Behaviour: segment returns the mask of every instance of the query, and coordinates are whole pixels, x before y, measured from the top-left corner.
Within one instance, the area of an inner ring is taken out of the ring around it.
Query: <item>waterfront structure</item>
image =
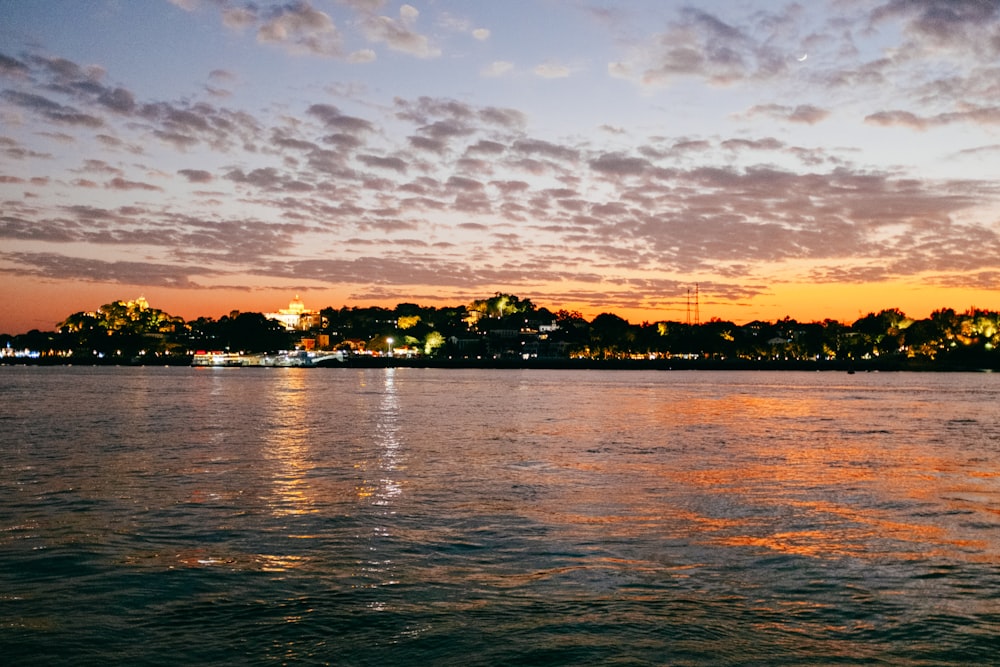
[[[317,362],[332,361],[344,361],[344,355],[340,352],[314,352],[302,350],[284,351],[274,353],[240,353],[217,351],[210,352],[200,351],[193,355],[191,365],[198,367],[241,367],[252,366],[275,367],[313,367]]]

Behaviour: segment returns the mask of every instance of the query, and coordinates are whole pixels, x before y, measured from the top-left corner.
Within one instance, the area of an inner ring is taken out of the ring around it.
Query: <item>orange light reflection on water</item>
[[[554,463],[581,478],[573,497],[562,499],[568,510],[552,510],[569,524],[599,527],[610,538],[626,539],[657,530],[672,538],[684,537],[713,546],[752,547],[813,558],[914,559],[940,556],[993,563],[1000,554],[1000,540],[976,529],[975,524],[996,524],[999,473],[972,462],[919,431],[922,415],[936,406],[934,393],[918,392],[901,400],[898,391],[872,386],[836,392],[838,401],[823,400],[823,393],[779,386],[763,388],[747,384],[746,389],[727,387],[671,402],[657,386],[635,391],[630,400],[580,407],[581,414],[549,426],[544,436],[568,440],[604,438],[609,444]],[[635,442],[632,433],[663,433],[661,440]],[[887,412],[886,396],[892,394],[891,411]]]
[[[264,455],[274,464],[271,472],[272,493],[271,510],[276,516],[305,514],[317,511],[311,489],[306,478],[311,466],[309,459],[309,428],[306,422],[307,400],[304,370],[295,368],[273,369],[280,379],[273,384],[271,427],[264,445]]]

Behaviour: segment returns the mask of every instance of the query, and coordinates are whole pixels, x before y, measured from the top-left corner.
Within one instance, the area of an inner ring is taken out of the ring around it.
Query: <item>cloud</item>
[[[364,141],[355,135],[339,132],[323,136],[320,140],[325,144],[335,146],[338,151],[349,151],[364,145]]]
[[[103,126],[104,122],[101,118],[80,111],[72,107],[60,104],[40,95],[12,90],[5,90],[0,95],[4,99],[20,107],[37,113],[47,119],[54,122],[67,125],[74,125],[95,128]]]
[[[345,58],[342,35],[330,15],[316,8],[307,0],[295,0],[263,7],[255,3],[240,5],[230,4],[224,0],[214,0],[213,4],[220,10],[223,25],[229,29],[240,32],[254,29],[258,43],[280,47],[291,55],[307,55],[332,58]],[[176,3],[190,12],[197,8],[197,2]]]
[[[189,12],[192,12],[199,8],[199,0],[167,0],[172,4],[179,8]]]
[[[137,99],[127,88],[105,84],[100,71],[60,59],[25,58],[26,79],[12,78],[3,100],[31,119],[31,136],[72,133],[58,114],[87,113],[104,122],[95,157],[80,169],[63,171],[16,139],[0,137],[0,153],[8,160],[9,192],[28,187],[30,174],[52,174],[48,189],[61,182],[105,191],[78,191],[86,200],[144,205],[139,208],[59,208],[56,202],[25,201],[19,191],[5,202],[0,232],[15,240],[88,244],[122,253],[157,247],[156,261],[180,281],[190,266],[217,265],[219,270],[346,285],[431,285],[466,291],[470,285],[528,285],[553,279],[590,285],[579,298],[658,299],[656,289],[673,289],[661,276],[696,271],[716,276],[715,294],[745,295],[760,292],[763,274],[801,264],[834,281],[879,267],[883,278],[947,272],[949,266],[975,273],[997,270],[998,242],[979,213],[1000,198],[992,180],[936,180],[920,174],[857,167],[843,158],[847,151],[797,148],[789,143],[809,128],[773,128],[757,133],[641,137],[642,127],[585,136],[536,135],[525,112],[445,97],[397,98],[390,104],[364,104],[356,90],[314,88],[315,98],[282,100],[281,111],[242,112],[188,98],[173,101]],[[748,81],[767,76],[766,47],[738,22],[721,23],[705,12],[687,12],[667,28],[685,31],[693,48],[706,49],[705,36],[729,39],[732,56],[702,50],[685,76],[713,78],[728,71]],[[960,122],[989,125],[997,115],[994,105],[952,97],[947,109],[914,107],[868,113],[869,124],[931,127]],[[828,108],[792,103],[756,105],[737,118],[813,125],[828,117]],[[187,193],[186,184],[219,183],[215,192],[196,191],[190,209],[179,195],[157,196],[159,181]],[[200,144],[215,149],[210,161],[182,152]],[[150,175],[148,164],[171,164],[167,182]],[[120,266],[100,266],[92,275],[123,276],[129,271]],[[397,21],[413,30],[420,16],[405,9]],[[797,157],[810,163],[803,174],[781,167]],[[143,165],[119,152],[136,148],[147,151]],[[84,123],[79,146],[92,134]],[[864,106],[843,106],[845,115]],[[204,217],[177,213],[197,209]]]
[[[3,215],[0,219],[0,238],[15,240],[42,241],[56,243],[72,242],[78,240],[77,235],[59,226],[49,225],[39,225],[33,220],[19,216]]]
[[[349,62],[360,64],[374,62],[377,58],[375,51],[371,49],[361,49],[351,53],[348,58]]]
[[[205,170],[189,169],[182,169],[177,171],[177,173],[183,176],[191,183],[207,183],[212,181],[213,177],[211,173]]]
[[[475,131],[463,123],[454,119],[446,119],[444,120],[438,120],[418,128],[420,134],[441,140],[447,140],[455,137],[468,136]]]
[[[741,150],[770,151],[775,151],[784,148],[784,144],[775,138],[766,138],[757,140],[735,139],[725,140],[719,144],[723,149],[736,151]]]
[[[275,277],[294,277],[318,281],[328,284],[383,285],[416,284],[431,286],[473,286],[489,284],[491,272],[466,262],[443,259],[435,255],[422,255],[404,251],[390,256],[365,256],[354,259],[312,259],[269,262],[254,272],[260,275]],[[410,279],[404,279],[409,274]]]
[[[616,176],[636,176],[641,175],[647,171],[651,166],[648,160],[642,158],[632,157],[615,153],[608,153],[591,160],[589,164],[590,168],[596,171]]]
[[[379,14],[386,4],[381,0],[341,0],[338,4],[355,14],[341,21],[350,31],[346,36],[329,13],[317,8],[308,0],[289,0],[271,5],[250,2],[236,4],[230,0],[212,0],[212,4],[220,11],[222,23],[231,30],[242,32],[254,29],[258,43],[280,47],[290,54],[334,58],[357,64],[374,62],[378,56],[372,48],[360,48],[348,52],[345,48],[345,40],[359,37],[373,44],[383,44],[391,50],[424,59],[435,58],[441,55],[441,49],[416,28],[421,13],[412,4],[402,4],[396,17]],[[472,29],[463,21],[451,18],[444,12],[440,22],[451,30],[460,28],[478,40],[488,39],[490,30],[484,28]],[[180,4],[181,8],[192,12],[198,8],[197,2],[192,0]]]
[[[768,104],[764,105],[756,105],[748,110],[746,116],[751,117],[759,115],[794,123],[800,123],[812,125],[825,120],[830,114],[829,110],[811,105],[799,105],[794,107],[776,104]]]
[[[121,177],[125,172],[120,168],[112,165],[103,160],[89,158],[84,160],[82,168],[77,171],[90,174],[95,173],[113,174]]]
[[[949,112],[944,112],[930,116],[919,116],[909,111],[902,110],[882,111],[868,115],[865,119],[867,123],[880,126],[902,126],[917,130],[925,130],[931,127],[948,125],[955,123],[970,123],[982,125],[1000,125],[1000,106],[980,107],[966,104],[961,110]]]
[[[884,126],[902,125],[914,129],[923,130],[927,128],[928,122],[911,112],[898,110],[894,111],[887,111],[877,112],[869,115],[865,118],[865,122],[870,124]]]
[[[1000,34],[997,23],[1000,16],[1000,5],[994,0],[888,0],[871,11],[871,20],[876,23],[895,18],[903,19],[907,30],[920,38],[929,38],[940,44],[959,46],[963,48],[986,48],[995,53],[1000,53],[1000,42],[995,41]]]
[[[386,4],[388,0],[340,0],[341,3],[361,13],[369,14],[373,14],[381,10]]]
[[[153,124],[152,133],[160,139],[181,149],[189,148],[203,142],[216,150],[223,150],[255,140],[261,128],[255,118],[244,112],[218,108],[203,102],[177,104],[166,102],[154,102],[141,105],[136,110],[136,115]]]
[[[228,83],[235,82],[239,77],[233,72],[223,69],[213,69],[209,74],[209,80],[219,82],[224,82]]]
[[[830,111],[811,105],[797,105],[788,116],[788,120],[792,122],[812,125],[824,120],[829,116]]]
[[[68,59],[59,57],[53,58],[42,56],[33,56],[32,60],[37,64],[42,66],[54,79],[60,83],[79,86],[82,82],[96,83],[101,77],[104,71],[99,68],[84,68]]]
[[[253,264],[282,255],[291,248],[296,237],[311,229],[303,224],[258,221],[252,218],[208,220],[187,215],[168,213],[138,206],[124,206],[114,209],[75,205],[53,211],[51,216],[39,220],[37,211],[29,217],[29,208],[0,217],[0,238],[83,244],[101,247],[104,255],[113,255],[135,246],[164,248],[160,256],[173,258],[178,263],[193,263],[206,267],[212,263],[238,267]]]
[[[410,136],[408,139],[409,144],[416,149],[442,155],[447,151],[447,143],[440,139],[431,138],[419,136]]]
[[[409,122],[424,125],[430,122],[435,118],[445,117],[461,120],[470,118],[473,113],[472,108],[469,104],[450,98],[435,98],[428,96],[421,96],[415,100],[411,100],[396,96],[393,101],[396,118]]]
[[[494,61],[483,68],[480,72],[482,76],[489,77],[500,77],[512,71],[514,67],[514,63],[507,61]]]
[[[333,21],[329,15],[312,7],[306,0],[300,0],[269,9],[264,13],[262,21],[257,30],[257,40],[262,43],[278,45],[293,54],[305,54],[329,57],[339,57],[343,55],[342,38]]]
[[[543,63],[533,68],[533,72],[539,77],[548,79],[563,78],[569,77],[571,73],[570,68],[564,65],[553,63]]]
[[[746,77],[750,68],[748,48],[749,40],[739,30],[725,23],[706,12],[694,9],[688,9],[683,11],[683,19],[655,38],[641,58],[647,61],[642,67],[640,80],[645,86],[665,83],[678,76],[694,76],[703,77],[717,83],[727,83]],[[622,63],[614,65],[611,72],[620,76],[629,75],[636,68]]]
[[[485,139],[481,139],[474,144],[467,147],[467,154],[497,155],[501,154],[506,150],[506,146],[503,144],[498,142]]]
[[[264,167],[245,172],[241,169],[233,169],[225,175],[226,179],[239,184],[249,185],[267,191],[306,192],[314,189],[313,185],[288,174],[280,172],[276,167]]]
[[[491,35],[491,31],[484,27],[473,27],[473,24],[468,19],[460,18],[448,12],[441,12],[436,23],[448,31],[470,35],[475,39],[479,41],[485,41],[489,39]]]
[[[16,78],[21,78],[27,76],[29,72],[28,66],[23,62],[15,58],[0,53],[0,75]]]
[[[400,17],[402,21],[408,24],[413,24],[419,16],[419,11],[411,5],[407,4],[403,4],[400,8]]]
[[[780,30],[788,30],[789,12],[770,13],[765,11],[757,11],[742,20],[742,24],[724,21],[712,13],[691,6],[681,10],[664,30],[633,43],[626,58],[608,63],[607,70],[610,76],[627,80],[644,87],[660,87],[669,85],[682,78],[700,79],[717,86],[727,86],[746,81],[773,79],[786,73],[789,66],[789,55],[775,47],[770,37]],[[781,41],[788,42],[788,35],[782,35]]]
[[[387,16],[369,16],[363,21],[362,29],[366,37],[371,41],[377,43],[383,43],[392,50],[423,58],[434,58],[441,55],[440,49],[432,45],[428,37],[414,30],[414,26],[419,16],[418,10],[411,5],[405,4],[400,7],[400,15],[397,20]]]
[[[231,96],[233,92],[221,86],[231,84],[237,81],[238,77],[233,73],[227,70],[215,69],[210,72],[208,78],[209,83],[205,85],[205,90],[211,95],[221,98],[225,98]]]
[[[44,131],[37,134],[65,144],[71,144],[76,142],[76,137],[64,132],[48,132]]]
[[[986,155],[996,153],[1000,154],[1000,144],[992,144],[990,145],[984,145],[958,151],[956,155],[963,156],[983,154]]]
[[[518,110],[510,108],[503,108],[488,106],[478,110],[477,114],[480,119],[486,123],[510,130],[521,129],[527,125],[527,115]]]
[[[950,273],[943,273],[926,277],[925,280],[928,284],[937,285],[948,288],[987,290],[1000,290],[1000,270],[985,270],[971,273],[965,272],[960,274]]]
[[[7,252],[0,255],[5,262],[16,264],[15,268],[0,269],[0,272],[34,276],[50,279],[67,280],[179,288],[195,288],[200,287],[189,279],[191,274],[212,275],[216,273],[201,267],[186,267],[154,262],[108,261],[76,257],[54,253]]]
[[[522,139],[515,142],[512,147],[515,151],[529,155],[540,155],[560,161],[566,161],[571,162],[576,161],[579,157],[579,152],[575,149],[539,139]]]
[[[473,191],[478,192],[483,190],[483,184],[476,180],[457,176],[453,176],[448,180],[447,185],[450,188],[465,191]]]
[[[223,24],[228,28],[239,31],[249,28],[257,24],[259,18],[255,8],[247,7],[230,7],[224,9],[222,13]]]
[[[398,157],[386,157],[370,155],[360,155],[356,158],[364,164],[370,167],[389,170],[401,173],[405,173],[407,169],[407,163]]]
[[[106,183],[105,187],[109,189],[120,190],[140,190],[161,192],[163,189],[157,186],[147,183],[127,180],[117,176]]]
[[[136,106],[134,98],[131,92],[122,88],[116,88],[112,90],[105,90],[98,96],[97,101],[105,107],[122,114],[128,114],[132,112]]]
[[[313,104],[308,108],[307,113],[321,120],[327,128],[336,129],[345,132],[359,134],[373,131],[374,125],[367,120],[342,114],[337,107],[327,104]]]

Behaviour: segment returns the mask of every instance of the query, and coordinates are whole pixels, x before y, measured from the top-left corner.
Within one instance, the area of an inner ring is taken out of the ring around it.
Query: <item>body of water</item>
[[[352,369],[0,367],[0,660],[9,665],[489,665],[998,664],[1000,647],[1000,375],[981,374]]]

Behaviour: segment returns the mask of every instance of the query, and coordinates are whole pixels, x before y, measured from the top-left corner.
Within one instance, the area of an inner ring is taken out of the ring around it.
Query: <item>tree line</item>
[[[354,357],[387,357],[430,360],[504,360],[515,362],[542,360],[588,360],[592,362],[657,362],[680,366],[767,366],[801,364],[896,368],[1000,368],[1000,313],[973,308],[961,313],[949,308],[937,310],[925,319],[912,319],[896,308],[873,312],[849,324],[830,319],[803,323],[788,317],[772,322],[757,320],[741,325],[715,318],[703,323],[668,321],[633,323],[613,313],[603,313],[588,321],[578,312],[543,308],[515,295],[499,293],[461,306],[431,307],[405,302],[393,307],[327,307],[320,311],[319,325],[305,331],[287,331],[283,324],[256,312],[233,312],[218,319],[203,317],[187,321],[150,306],[144,300],[111,302],[92,312],[73,312],[52,331],[0,336],[0,350],[5,361],[29,359],[54,362],[187,363],[195,351],[272,352],[306,346],[340,351]]]

